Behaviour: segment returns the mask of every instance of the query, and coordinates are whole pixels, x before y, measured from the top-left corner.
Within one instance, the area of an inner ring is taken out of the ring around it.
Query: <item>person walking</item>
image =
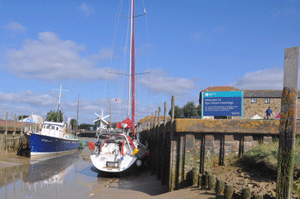
[[[268,107],[267,111],[266,109],[266,115],[267,119],[270,119],[270,117],[272,113],[271,107]]]

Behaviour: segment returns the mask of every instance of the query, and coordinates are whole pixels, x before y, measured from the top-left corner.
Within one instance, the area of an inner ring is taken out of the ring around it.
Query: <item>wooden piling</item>
[[[251,199],[251,188],[249,187],[245,188],[243,188],[242,191],[242,199]]]
[[[157,141],[156,137],[157,139],[156,134],[156,123],[157,115],[157,111],[155,111],[155,115],[154,122],[153,130],[152,134],[153,138],[152,156],[151,165],[151,174],[153,175],[157,173],[155,173],[156,171],[156,165],[157,157],[156,159],[157,155],[156,157],[157,150],[156,145]]]
[[[16,133],[16,114],[14,114],[14,128],[13,137],[15,137]]]
[[[220,145],[219,160],[219,166],[224,166],[225,149],[225,135],[221,135],[220,141]]]
[[[177,143],[179,143],[179,146],[177,150],[177,166],[178,170],[177,171],[177,188],[179,189],[184,187],[184,160],[185,152],[184,154],[185,136],[183,135],[178,135],[177,138]]]
[[[216,191],[217,196],[220,195],[224,194],[225,184],[226,183],[222,180],[217,179],[216,190]]]
[[[7,137],[8,129],[8,112],[6,112],[6,124],[5,137]]]
[[[216,177],[213,175],[208,175],[208,189],[210,190],[214,190],[216,186]]]
[[[203,174],[200,174],[199,172],[198,177],[198,188],[202,188],[203,184],[203,178],[204,180]]]
[[[21,117],[21,135],[20,136],[24,135],[23,134],[23,114]]]
[[[238,153],[239,158],[243,156],[244,150],[244,135],[241,135],[239,139],[239,155]]]
[[[175,187],[176,171],[176,150],[177,142],[174,135],[174,120],[175,100],[174,96],[172,96],[171,103],[171,118],[170,141],[170,161],[169,178],[169,191],[174,191]]]
[[[203,132],[201,135],[201,142],[200,157],[200,164],[199,173],[204,174],[204,170],[205,156],[205,135]]]
[[[8,152],[7,141],[8,127],[8,112],[6,112],[6,129],[4,134],[5,136],[4,135],[5,139],[5,148],[6,154]]]
[[[233,193],[234,192],[233,187],[232,185],[225,185],[224,194],[224,199],[232,199]]]
[[[297,106],[298,88],[298,79],[299,57],[299,47],[294,47],[285,49],[284,60],[284,86],[282,95],[281,106],[281,113],[279,131],[279,142],[278,157],[277,172],[277,176],[276,199],[291,199],[292,197],[293,178],[294,164],[295,137],[296,131]]]
[[[157,134],[157,159],[156,166],[157,170],[156,175],[157,173],[157,179],[161,179],[161,154],[162,152],[161,147],[162,149],[161,143],[162,145],[161,140],[160,123],[160,115],[161,109],[162,108],[158,107],[158,117]]]
[[[254,194],[253,199],[263,199],[263,195],[255,195]]]
[[[167,170],[166,168],[167,164],[167,159],[168,161],[167,154],[168,150],[167,148],[168,146],[166,142],[166,137],[167,131],[166,133],[167,116],[167,102],[165,102],[164,105],[164,122],[162,136],[162,147],[161,160],[162,164],[161,167],[162,167],[161,171],[162,185],[166,184],[167,182],[166,180],[167,176],[165,175]]]
[[[204,182],[204,187],[207,188],[208,188],[209,181],[208,178],[209,180],[209,175],[212,175],[212,172],[210,171],[205,171],[204,179],[205,177]]]
[[[192,171],[192,185],[197,185],[198,183],[198,176],[199,174],[196,168],[193,168]]]

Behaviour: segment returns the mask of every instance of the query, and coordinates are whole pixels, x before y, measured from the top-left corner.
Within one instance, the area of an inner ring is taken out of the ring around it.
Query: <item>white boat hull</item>
[[[101,154],[97,155],[95,154],[91,154],[90,157],[94,166],[99,170],[105,172],[113,172],[117,173],[118,172],[122,172],[128,169],[135,164],[135,163],[138,159],[136,156],[132,155],[127,155],[127,154],[122,157],[121,155],[111,154]]]

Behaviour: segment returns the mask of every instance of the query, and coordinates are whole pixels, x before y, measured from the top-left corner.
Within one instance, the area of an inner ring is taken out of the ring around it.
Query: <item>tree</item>
[[[198,115],[201,117],[201,104],[199,104],[199,105],[196,109]]]
[[[183,110],[183,114],[185,118],[190,118],[197,115],[197,114],[194,102],[192,101],[190,102],[189,102],[182,108]]]
[[[23,116],[23,120],[24,119],[30,116],[27,115],[21,115],[19,117],[18,115],[18,120],[21,120],[22,118],[22,116]]]
[[[70,124],[73,130],[75,130],[75,129],[77,122],[75,119],[71,119],[70,122]]]
[[[81,129],[83,129],[90,130],[90,127],[93,127],[94,129],[94,125],[93,124],[89,124],[83,123],[84,124],[80,124],[78,128]]]
[[[52,110],[48,112],[47,115],[46,120],[49,121],[58,122],[62,122],[63,120],[63,115],[61,111],[59,111],[59,120],[57,116],[58,115],[56,111],[54,110]]]
[[[175,105],[174,110],[175,108],[174,113],[174,118],[179,118],[183,116],[183,112],[182,108],[178,107],[180,106]],[[170,118],[171,116],[171,108],[169,112]]]

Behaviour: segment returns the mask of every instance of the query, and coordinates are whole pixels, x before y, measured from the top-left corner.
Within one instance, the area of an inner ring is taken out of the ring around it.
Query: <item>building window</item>
[[[265,102],[266,104],[270,104],[270,98],[265,98]]]
[[[257,98],[251,98],[251,103],[257,103]]]

